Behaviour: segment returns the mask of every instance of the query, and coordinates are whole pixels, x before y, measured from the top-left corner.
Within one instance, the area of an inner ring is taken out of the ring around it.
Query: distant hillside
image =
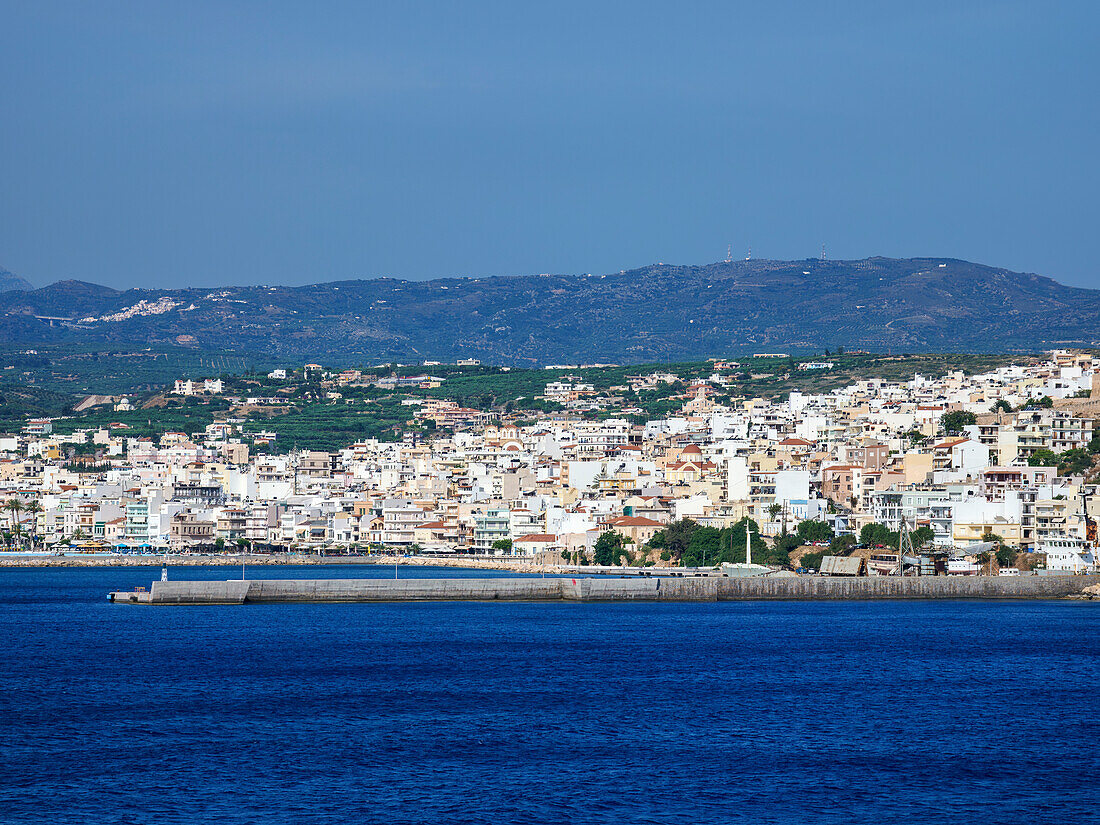
[[[27,281],[0,266],[0,292],[12,290],[30,290],[34,287]]]
[[[537,275],[415,282],[386,279],[339,282],[294,288],[242,287],[206,289],[118,291],[73,280],[38,290],[0,293],[0,342],[99,342],[131,348],[164,343],[302,357],[325,355],[330,360],[447,360],[465,356],[506,364],[680,360],[775,350],[802,354],[839,346],[894,352],[999,352],[1067,345],[1095,345],[1100,337],[1100,291],[1067,287],[1043,276],[1017,273],[958,260],[873,258],[859,261],[736,261],[697,266],[654,266],[606,275]]]

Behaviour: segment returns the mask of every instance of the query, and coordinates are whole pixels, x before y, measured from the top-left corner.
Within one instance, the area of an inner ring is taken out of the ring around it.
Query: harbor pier
[[[163,605],[201,605],[348,602],[518,601],[620,602],[629,601],[697,602],[755,600],[1018,599],[1054,599],[1080,594],[1087,586],[1100,584],[1100,575],[1081,576],[965,577],[866,577],[860,578],[790,577],[734,578],[711,576],[677,578],[615,577],[402,579],[266,579],[206,581],[154,581],[149,589],[110,592],[109,600],[118,604]]]

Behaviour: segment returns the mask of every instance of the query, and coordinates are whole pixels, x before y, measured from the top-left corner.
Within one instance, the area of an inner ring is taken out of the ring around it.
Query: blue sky
[[[1096,200],[1100,185],[1100,56],[1095,43],[1100,5],[1083,2],[970,2],[528,3],[47,2],[0,2],[0,264],[38,284],[74,277],[119,287],[311,282],[384,275],[409,278],[551,272],[610,272],[654,262],[703,263],[722,259],[730,242],[736,255],[782,258],[866,256],[952,256],[1048,275],[1067,283],[1100,288]]]

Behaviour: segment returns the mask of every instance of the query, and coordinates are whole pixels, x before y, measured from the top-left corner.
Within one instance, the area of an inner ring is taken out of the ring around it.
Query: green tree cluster
[[[895,550],[899,549],[900,537],[900,532],[891,530],[884,525],[877,523],[868,523],[861,529],[860,538],[860,544],[871,546],[880,545]],[[931,542],[934,537],[934,532],[930,527],[922,526],[910,531],[910,540],[914,549],[918,549]]]
[[[1004,541],[1003,537],[987,529],[983,534],[981,538],[982,542],[992,542],[996,544],[995,553],[996,560],[999,567],[1009,567],[1014,566],[1018,552],[1016,548],[1004,545]],[[988,561],[988,553],[985,553],[985,560]]]
[[[1089,449],[1076,448],[1057,453],[1045,448],[1037,450],[1027,459],[1030,466],[1051,467],[1057,467],[1060,475],[1083,475],[1092,469],[1093,463],[1092,443],[1090,442]]]
[[[655,534],[649,543],[649,547],[662,550],[662,559],[667,552],[668,560],[678,562],[686,566],[714,566],[724,562],[741,563],[746,562],[746,522],[752,532],[752,558],[755,563],[783,565],[789,563],[789,550],[778,546],[769,547],[757,532],[758,526],[755,521],[746,518],[727,528],[705,527],[690,519],[683,519],[669,525],[666,529]]]
[[[799,523],[796,528],[796,535],[803,544],[824,541],[831,541],[834,537],[834,532],[831,526],[824,522],[812,520],[804,520]]]
[[[597,565],[612,566],[618,565],[622,561],[631,562],[631,555],[626,548],[626,538],[615,531],[607,531],[600,535],[594,546],[594,560]]]
[[[1054,407],[1053,400],[1050,396],[1044,396],[1037,400],[1032,399],[1026,402],[1018,409],[1049,409]]]
[[[877,523],[869,523],[864,525],[860,532],[859,543],[866,546],[872,546],[881,545],[887,547],[897,548],[899,539],[899,533],[891,530],[883,524]]]
[[[962,433],[964,427],[976,424],[976,415],[972,412],[961,410],[956,410],[945,413],[941,419],[941,426],[945,433],[950,434]]]

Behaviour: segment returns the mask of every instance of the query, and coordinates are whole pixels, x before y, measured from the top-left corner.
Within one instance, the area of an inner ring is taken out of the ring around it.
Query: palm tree
[[[43,512],[43,508],[39,501],[36,499],[30,502],[26,508],[27,512],[32,516],[31,537],[31,549],[33,550],[37,542],[37,518],[39,514]]]
[[[12,530],[18,543],[20,529],[19,514],[23,507],[22,502],[17,498],[11,498],[4,504],[4,508],[10,512],[10,517],[12,526]]]

